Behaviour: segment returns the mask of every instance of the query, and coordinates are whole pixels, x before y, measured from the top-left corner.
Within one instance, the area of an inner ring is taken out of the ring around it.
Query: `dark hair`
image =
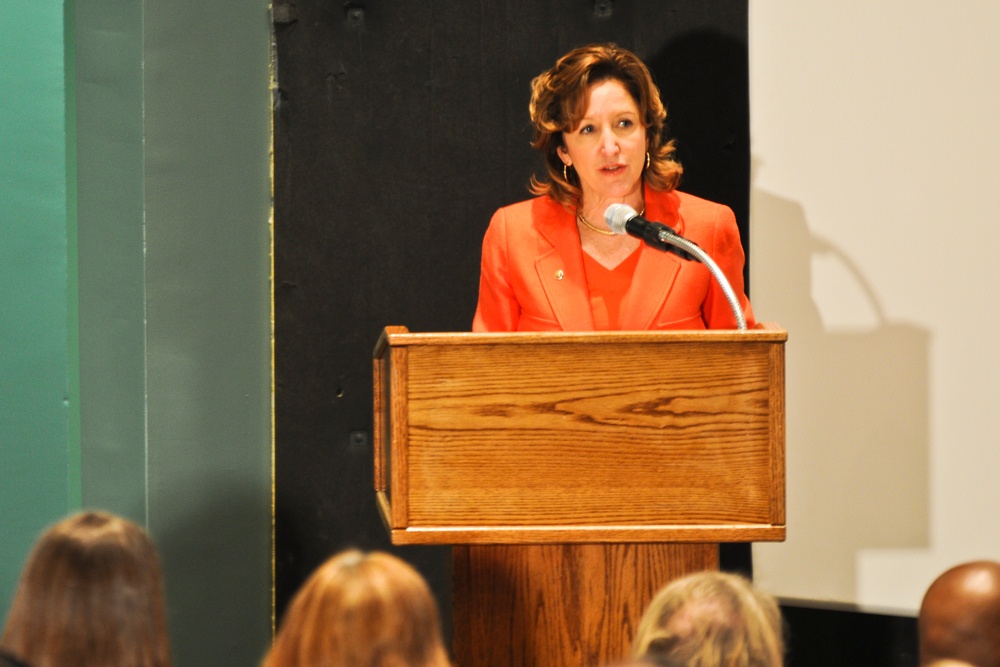
[[[42,534],[27,560],[9,613],[0,648],[35,667],[62,667],[66,665],[84,665],[88,667],[168,667],[169,652],[159,559],[154,545],[143,529],[128,520],[104,512],[81,512],[55,524]]]
[[[652,188],[667,191],[677,188],[683,169],[674,158],[675,146],[673,140],[665,141],[663,135],[666,113],[657,88],[648,69],[635,54],[612,44],[595,44],[574,49],[560,58],[552,68],[533,79],[529,113],[535,130],[532,146],[543,153],[547,171],[547,179],[531,178],[531,192],[537,195],[547,195],[566,205],[577,204],[582,193],[578,184],[563,177],[563,164],[556,150],[563,145],[562,134],[575,128],[586,113],[589,92],[592,86],[606,80],[620,81],[638,106],[641,121],[646,130],[649,165],[644,171],[644,179]]]

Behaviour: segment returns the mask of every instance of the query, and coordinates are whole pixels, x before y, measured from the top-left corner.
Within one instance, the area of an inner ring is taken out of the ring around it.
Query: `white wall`
[[[787,363],[788,541],[755,547],[755,573],[761,586],[782,596],[854,603],[870,608],[915,611],[928,584],[949,565],[977,558],[1000,559],[1000,441],[992,425],[1000,409],[1000,311],[995,306],[1000,292],[1000,5],[996,0],[819,0],[807,2],[750,0],[751,120],[755,175],[752,195],[751,294],[757,316],[788,328]]]

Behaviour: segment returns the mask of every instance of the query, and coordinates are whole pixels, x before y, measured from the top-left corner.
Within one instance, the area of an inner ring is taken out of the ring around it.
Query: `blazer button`
[[[564,276],[564,271],[560,269],[555,272],[555,279],[559,281],[563,280]]]

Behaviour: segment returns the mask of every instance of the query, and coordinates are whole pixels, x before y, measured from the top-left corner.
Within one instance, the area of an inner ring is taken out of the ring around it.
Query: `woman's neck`
[[[610,198],[589,197],[585,195],[581,200],[578,210],[587,220],[595,224],[604,225],[604,214],[608,206],[614,203],[626,204],[641,214],[644,213],[645,206],[643,189],[640,187],[637,191],[624,197]]]

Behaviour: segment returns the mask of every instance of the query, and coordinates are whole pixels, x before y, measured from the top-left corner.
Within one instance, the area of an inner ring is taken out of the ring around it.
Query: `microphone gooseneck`
[[[666,225],[644,219],[630,206],[623,204],[611,204],[605,211],[604,218],[609,228],[616,234],[628,234],[641,239],[650,246],[668,252],[673,252],[685,259],[700,261],[706,266],[723,291],[733,313],[739,330],[747,330],[745,315],[735,293],[725,275],[709,255],[693,242],[677,234]]]

